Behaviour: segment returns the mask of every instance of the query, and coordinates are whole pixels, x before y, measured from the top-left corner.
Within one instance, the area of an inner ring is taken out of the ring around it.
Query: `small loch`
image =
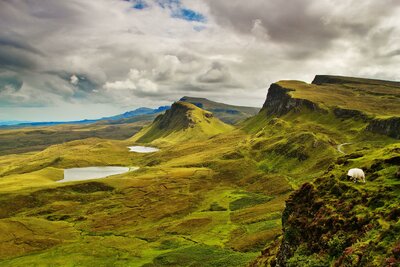
[[[99,167],[88,167],[76,168],[64,169],[64,178],[56,182],[63,182],[82,181],[94,179],[105,178],[114,175],[116,175],[139,169],[138,167],[131,167],[107,166],[103,166]]]
[[[130,150],[130,152],[143,153],[151,153],[159,151],[159,149],[154,147],[138,146],[132,146],[128,147]]]

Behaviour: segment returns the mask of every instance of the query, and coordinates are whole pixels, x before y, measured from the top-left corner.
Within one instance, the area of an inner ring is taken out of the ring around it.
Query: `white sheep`
[[[348,171],[347,176],[351,177],[354,183],[358,182],[356,181],[360,181],[364,183],[365,183],[365,175],[363,170],[358,168],[353,168]]]

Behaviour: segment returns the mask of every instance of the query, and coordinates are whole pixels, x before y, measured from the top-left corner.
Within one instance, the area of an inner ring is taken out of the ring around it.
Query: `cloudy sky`
[[[261,106],[265,99],[267,89],[272,82],[284,79],[297,79],[310,82],[315,74],[331,74],[400,80],[400,0],[293,0],[289,1],[273,0],[103,0],[71,0],[65,1],[43,0],[0,0],[0,120],[71,120],[111,115],[143,106],[152,107],[169,104],[185,95],[204,97],[214,100],[241,105]]]

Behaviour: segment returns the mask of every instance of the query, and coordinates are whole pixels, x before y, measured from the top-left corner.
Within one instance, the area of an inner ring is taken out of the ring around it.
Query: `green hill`
[[[255,107],[238,106],[221,103],[209,100],[205,98],[202,98],[185,96],[179,100],[190,103],[191,103],[203,109],[211,112],[218,118],[222,121],[229,124],[235,124],[257,114],[260,109]]]
[[[215,118],[213,114],[189,103],[180,101],[173,104],[170,110],[167,110],[164,114],[160,115],[154,120],[152,124],[145,128],[134,136],[131,140],[132,141],[140,143],[169,143],[182,142],[192,140],[197,140],[206,139],[217,134],[227,132],[233,129],[233,127],[226,124]]]

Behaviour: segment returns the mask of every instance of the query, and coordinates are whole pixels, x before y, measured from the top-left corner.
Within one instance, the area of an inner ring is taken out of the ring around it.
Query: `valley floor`
[[[280,177],[266,177],[276,186],[262,191],[243,185],[252,183],[242,179],[256,179],[261,175],[254,162],[241,155],[236,155],[236,148],[246,141],[247,135],[237,131],[228,135],[218,136],[207,141],[193,142],[178,146],[164,146],[159,152],[146,154],[132,153],[127,148],[130,143],[126,141],[110,141],[98,139],[87,139],[53,146],[43,151],[0,157],[0,222],[2,230],[0,237],[0,266],[54,265],[67,266],[160,266],[168,265],[185,266],[201,262],[203,266],[243,266],[255,258],[268,240],[273,240],[280,232],[281,224],[280,220],[285,200],[291,190],[289,183]],[[102,179],[83,182],[55,183],[63,177],[63,168],[104,165],[123,166],[140,166],[139,170]]]

